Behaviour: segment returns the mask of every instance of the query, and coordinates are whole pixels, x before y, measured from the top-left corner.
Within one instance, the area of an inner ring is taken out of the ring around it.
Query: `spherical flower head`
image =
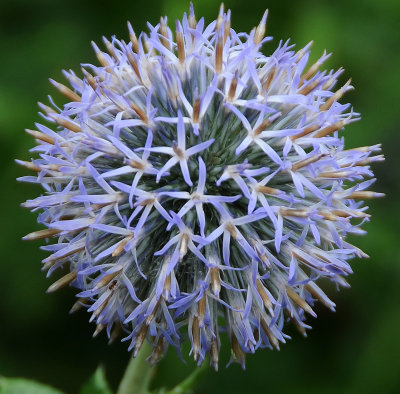
[[[382,195],[366,190],[373,182],[370,163],[383,160],[379,146],[344,149],[343,128],[360,117],[346,104],[338,103],[344,93],[352,88],[349,81],[336,91],[334,87],[342,71],[320,71],[321,64],[330,56],[325,53],[315,64],[308,65],[311,43],[296,53],[288,42],[280,44],[271,55],[264,55],[260,48],[272,38],[265,37],[266,13],[257,27],[248,34],[231,29],[230,14],[221,7],[217,20],[206,26],[203,18],[197,21],[192,8],[171,30],[165,17],[138,37],[128,23],[130,41],[103,39],[107,52],[92,43],[100,65],[83,64],[81,78],[71,71],[63,72],[71,87],[50,80],[69,100],[63,107],[40,105],[47,125],[36,124],[37,130],[26,130],[38,143],[32,151],[39,156],[30,162],[17,161],[38,174],[20,180],[41,184],[46,193],[23,204],[40,213],[38,221],[47,228],[30,234],[24,238],[56,240],[43,248],[51,253],[42,263],[49,275],[58,270],[65,272],[48,290],[52,291],[69,284],[78,289],[78,300],[72,308],[86,307],[96,325],[96,335],[104,328],[111,341],[121,333],[135,356],[145,340],[154,345],[150,361],[155,364],[172,344],[179,351],[183,342],[189,339],[193,358],[201,365],[208,353],[211,366],[218,368],[221,332],[226,332],[232,348],[232,359],[244,365],[245,355],[263,347],[276,348],[289,337],[282,332],[289,319],[304,336],[308,327],[305,314],[316,316],[312,308],[317,300],[333,311],[335,306],[319,285],[330,280],[340,286],[348,286],[345,277],[352,272],[348,261],[355,256],[364,257],[364,252],[346,241],[347,233],[363,234],[360,225],[370,219],[362,200]]]

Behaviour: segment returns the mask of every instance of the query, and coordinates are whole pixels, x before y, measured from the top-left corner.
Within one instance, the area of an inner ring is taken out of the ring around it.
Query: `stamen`
[[[171,274],[169,274],[166,278],[164,284],[163,295],[164,299],[168,300],[168,296],[171,288]]]
[[[128,159],[130,160],[127,160],[127,164],[133,168],[137,169],[141,171],[143,171],[145,169],[145,165],[142,163],[132,159]]]
[[[143,324],[137,336],[136,337],[135,343],[133,351],[133,357],[136,357],[142,346],[146,338],[149,326],[145,324]]]
[[[220,277],[219,273],[219,269],[215,267],[211,267],[210,270],[211,282],[212,288],[214,295],[218,297],[221,289]]]
[[[103,37],[103,41],[105,45],[107,50],[112,57],[117,61],[119,60],[118,56],[116,54],[114,46],[111,43],[106,37]]]
[[[265,90],[268,92],[271,84],[275,77],[277,72],[277,68],[275,67],[274,67],[269,71],[267,79],[264,85]]]
[[[140,82],[141,83],[143,84],[143,81],[140,73],[139,68],[137,61],[134,56],[128,49],[125,50],[127,57],[128,61],[136,75]]]
[[[113,288],[107,291],[109,291],[109,294],[102,303],[93,313],[90,319],[90,322],[94,321],[101,313],[105,308],[113,295],[114,290]]]
[[[262,283],[260,279],[258,279],[257,278],[256,283],[257,290],[262,300],[265,307],[270,313],[273,317],[273,305]]]
[[[331,88],[336,82],[338,77],[345,71],[344,68],[340,67],[330,79],[323,85],[321,89],[323,90],[327,90]]]
[[[315,80],[310,83],[309,83],[305,86],[299,91],[299,94],[306,95],[310,93],[312,91],[319,85],[320,85],[321,81],[319,79],[315,79]]]
[[[281,215],[284,216],[300,217],[305,218],[309,216],[309,212],[305,209],[299,209],[285,208],[281,207],[279,210]]]
[[[310,314],[311,316],[316,317],[315,313],[307,302],[298,295],[291,287],[287,286],[286,289],[287,294],[292,301],[298,306],[306,312]]]
[[[199,323],[201,327],[204,325],[204,321],[206,309],[206,295],[204,294],[202,298],[199,300],[198,305],[197,312],[199,320]]]
[[[93,290],[97,290],[108,285],[115,277],[121,273],[121,269],[117,271],[109,274],[104,275],[96,284],[93,288]]]
[[[221,3],[217,19],[216,24],[215,30],[218,31],[220,28],[224,20],[224,3]]]
[[[179,250],[180,256],[180,260],[178,261],[182,262],[184,256],[187,254],[188,248],[189,237],[188,234],[183,234],[181,238]]]
[[[225,20],[224,25],[224,46],[230,34],[231,23],[230,14],[230,10],[228,10]]]
[[[82,67],[81,69],[84,76],[89,85],[92,87],[93,91],[96,91],[98,86],[96,81],[94,77],[86,70]]]
[[[194,11],[193,5],[191,2],[190,6],[189,19],[188,17],[189,27],[192,29],[196,29],[197,25],[197,24]]]
[[[166,22],[166,18],[161,17],[160,20],[160,26],[159,31],[161,35],[160,40],[160,41],[164,47],[170,51],[171,51],[171,46],[168,37],[168,27]]]
[[[42,111],[44,111],[47,115],[52,113],[56,113],[58,112],[54,109],[40,102],[38,102],[38,105]]]
[[[369,218],[370,216],[370,215],[366,213],[361,211],[349,210],[338,210],[336,209],[331,211],[334,215],[347,218],[351,216],[351,217],[362,218]]]
[[[223,38],[221,35],[221,30],[218,30],[217,33],[216,43],[215,56],[215,70],[217,74],[220,74],[222,70],[223,56]]]
[[[268,10],[266,10],[259,24],[256,29],[254,37],[254,41],[256,45],[260,44],[263,39],[265,35],[266,29],[266,22],[268,14]]]
[[[229,221],[226,225],[226,230],[229,231],[229,232],[234,239],[237,239],[238,235],[237,231],[234,225],[230,222]]]
[[[26,240],[32,240],[43,239],[48,238],[60,233],[62,231],[61,230],[53,228],[49,228],[47,229],[41,230],[34,232],[28,234],[21,239]]]
[[[215,371],[218,371],[219,351],[219,347],[216,339],[214,337],[211,339],[210,352],[210,362]],[[218,329],[219,328],[216,328],[216,333]]]
[[[133,47],[134,52],[139,53],[139,47],[138,40],[135,33],[133,28],[130,22],[128,20],[127,25],[129,33],[129,37],[132,44],[132,49]]]
[[[312,46],[314,42],[312,39],[305,47],[299,50],[296,54],[297,55],[296,59],[296,63],[298,63],[310,49]]]
[[[38,166],[32,162],[25,161],[19,160],[15,160],[16,163],[20,165],[29,170],[35,171],[36,172],[40,172],[42,169]]]
[[[254,136],[261,134],[261,132],[265,131],[268,126],[272,123],[270,119],[268,118],[267,117],[254,131]]]
[[[193,116],[192,116],[194,124],[195,123],[199,123],[200,105],[201,103],[200,98],[196,98],[193,105]]]
[[[317,124],[306,127],[306,128],[301,132],[300,133],[290,137],[291,140],[294,141],[297,139],[307,135],[319,129],[320,127],[321,126]]]
[[[307,337],[307,333],[305,327],[302,325],[300,323],[295,317],[291,316],[290,312],[286,309],[284,311],[287,316],[288,316],[291,322],[296,329],[303,337]]]
[[[335,123],[320,130],[319,132],[315,133],[313,137],[316,138],[321,138],[326,136],[334,132],[339,130],[344,127],[347,123],[346,121],[342,120]]]
[[[154,319],[157,312],[158,311],[161,300],[162,299],[159,299],[156,304],[153,310],[147,318],[146,318],[145,323],[148,327],[153,320]]]
[[[374,162],[384,161],[384,155],[376,155],[378,156],[373,156],[365,159],[363,160],[358,161],[354,163],[354,166],[367,166]],[[344,165],[341,167],[346,167],[349,165]]]
[[[264,318],[261,318],[260,321],[261,326],[267,336],[268,339],[272,347],[278,350],[279,350],[279,342],[275,335],[272,332]]]
[[[317,154],[319,155],[312,156],[308,158],[302,160],[292,164],[292,170],[296,171],[308,165],[318,161],[322,158],[328,156],[325,154]]]
[[[51,293],[70,284],[71,282],[75,280],[77,276],[77,272],[76,271],[72,271],[56,281],[47,289],[47,293]]]
[[[166,338],[164,337],[160,337],[152,353],[151,353],[149,361],[152,366],[156,364],[162,357],[164,352],[165,347],[167,344]]]
[[[81,97],[76,93],[66,86],[52,79],[49,79],[50,82],[59,92],[72,101],[79,102],[81,101]]]
[[[184,159],[185,157],[184,151],[178,146],[177,145],[173,145],[173,150],[177,156],[180,160]]]
[[[325,111],[329,109],[333,104],[334,102],[339,100],[347,91],[351,90],[350,86],[351,80],[350,78],[343,87],[342,87],[333,94],[325,103],[320,106],[320,111]]]
[[[54,114],[50,114],[49,117],[51,118],[62,127],[70,130],[76,133],[80,132],[82,131],[80,126],[76,123],[66,119],[58,115]]]
[[[332,221],[335,221],[340,217],[328,211],[318,211],[318,215],[322,216],[324,219]]]
[[[104,329],[106,326],[104,324],[100,323],[98,324],[97,324],[96,328],[93,334],[93,338],[97,337]]]
[[[86,298],[79,298],[78,301],[75,302],[71,308],[69,312],[71,314],[76,312],[84,307],[89,305],[88,302],[89,300]]]
[[[266,186],[257,185],[256,187],[256,191],[262,193],[274,195],[282,194],[283,193],[281,190],[274,188]]]
[[[242,366],[243,367],[245,363],[245,354],[241,348],[239,343],[235,335],[235,334],[232,333],[231,338],[231,346],[233,353],[235,357]]]
[[[92,46],[95,52],[95,54],[100,64],[104,67],[105,67],[108,72],[110,71],[109,65],[110,67],[110,65],[107,60],[103,53],[98,47],[95,43],[96,42],[92,41]]]
[[[350,172],[346,171],[330,171],[326,172],[320,172],[322,173],[318,174],[318,177],[325,178],[347,178],[350,174]]]
[[[79,246],[62,255],[58,257],[53,254],[48,257],[44,260],[43,259],[44,265],[41,269],[45,270],[49,268],[57,262],[57,261],[62,260],[66,258],[85,249],[85,246]]]
[[[200,348],[200,333],[199,320],[197,316],[194,316],[193,320],[192,329],[192,336],[193,346],[192,344],[193,350],[193,356],[195,361],[198,361]]]
[[[238,73],[236,70],[235,75],[231,82],[228,93],[228,102],[232,102],[235,96],[238,82]]]
[[[130,106],[136,113],[139,117],[144,123],[148,124],[149,120],[147,114],[136,104],[132,102],[131,101]]]
[[[309,283],[305,285],[306,290],[316,299],[318,300],[325,306],[329,309],[332,309],[336,306],[314,282],[309,282]]]
[[[358,191],[354,192],[349,195],[345,196],[346,199],[366,199],[381,198],[385,196],[385,194],[371,191]]]
[[[306,80],[310,79],[319,69],[320,67],[323,63],[330,55],[327,55],[325,50],[321,58],[316,61],[303,75],[301,78],[300,83],[303,83],[305,79]]]
[[[183,64],[185,61],[185,47],[184,43],[183,36],[180,26],[179,21],[176,21],[176,38],[177,44],[178,56],[180,64]]]

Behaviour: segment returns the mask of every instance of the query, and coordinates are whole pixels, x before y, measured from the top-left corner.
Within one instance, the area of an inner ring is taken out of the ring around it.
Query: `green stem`
[[[117,394],[146,394],[149,392],[148,389],[150,382],[151,376],[154,369],[146,359],[151,352],[152,348],[150,344],[146,340],[142,346],[136,358],[132,358],[129,362],[125,372],[123,376],[118,389]]]
[[[165,392],[167,393],[164,394],[183,394],[193,389],[199,378],[208,368],[208,363],[204,361],[200,367],[198,367],[185,379],[171,390]]]

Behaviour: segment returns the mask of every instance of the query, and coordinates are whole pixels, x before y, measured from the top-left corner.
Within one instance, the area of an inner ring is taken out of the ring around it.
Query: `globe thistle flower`
[[[296,52],[288,42],[282,42],[272,54],[264,55],[260,48],[272,38],[265,36],[267,12],[249,35],[231,29],[230,14],[221,7],[217,20],[206,26],[203,18],[197,21],[192,7],[171,30],[165,17],[155,26],[148,24],[149,32],[137,36],[128,22],[130,42],[104,38],[105,52],[92,43],[100,65],[82,64],[82,78],[71,71],[63,71],[71,87],[49,80],[69,101],[63,106],[39,104],[47,126],[37,123],[36,130],[26,130],[38,143],[31,151],[39,156],[30,162],[16,161],[38,174],[19,178],[23,181],[41,184],[46,193],[24,203],[24,207],[39,211],[38,221],[47,228],[27,235],[25,239],[47,239],[56,241],[41,248],[51,253],[42,263],[49,276],[60,269],[65,273],[48,288],[49,293],[68,284],[78,289],[78,300],[71,310],[86,307],[96,325],[95,335],[105,328],[111,341],[122,331],[134,357],[147,339],[153,346],[150,362],[158,362],[170,344],[179,351],[186,338],[190,341],[192,355],[200,365],[208,353],[211,365],[217,370],[221,332],[226,332],[231,344],[232,358],[244,366],[245,354],[265,347],[277,349],[289,337],[282,332],[288,319],[306,336],[306,315],[317,316],[312,308],[317,300],[333,311],[336,306],[319,286],[327,281],[348,287],[345,277],[353,272],[348,261],[354,257],[366,257],[365,253],[345,240],[347,234],[364,234],[360,226],[369,218],[362,200],[383,195],[366,189],[374,182],[370,164],[383,159],[379,145],[345,150],[342,129],[360,117],[348,104],[338,103],[344,93],[352,89],[349,81],[335,91],[334,86],[343,70],[320,71],[321,64],[331,55],[325,53],[312,65],[308,67],[311,43]]]

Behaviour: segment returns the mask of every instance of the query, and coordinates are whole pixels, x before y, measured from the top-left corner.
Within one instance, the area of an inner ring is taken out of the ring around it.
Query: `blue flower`
[[[307,68],[311,43],[296,53],[287,41],[266,57],[261,51],[262,45],[271,40],[265,34],[266,12],[258,26],[249,33],[236,33],[230,26],[230,14],[221,7],[217,20],[206,26],[203,18],[197,21],[191,6],[190,12],[177,22],[175,33],[168,27],[166,17],[138,37],[128,23],[130,41],[104,39],[106,53],[93,44],[100,66],[82,64],[82,78],[71,71],[63,72],[71,87],[50,81],[69,100],[61,109],[52,101],[50,106],[39,103],[45,121],[54,127],[36,124],[37,130],[26,130],[38,143],[32,150],[39,156],[30,162],[16,161],[37,174],[19,180],[42,184],[45,194],[23,204],[28,208],[40,211],[38,221],[47,228],[30,234],[23,238],[56,240],[43,248],[51,253],[42,263],[49,276],[59,268],[69,272],[50,286],[49,292],[69,284],[78,289],[78,300],[71,310],[86,307],[96,327],[95,336],[104,328],[111,341],[123,332],[135,356],[146,339],[155,347],[149,361],[156,363],[172,344],[179,352],[183,341],[190,340],[192,356],[200,365],[209,353],[211,365],[217,370],[221,332],[226,332],[231,343],[232,359],[244,366],[245,355],[263,347],[276,348],[288,338],[282,330],[289,319],[304,336],[308,327],[305,314],[316,316],[312,307],[317,300],[334,311],[335,305],[317,284],[327,279],[341,286],[348,286],[345,277],[352,272],[348,260],[367,255],[345,240],[348,233],[364,233],[360,225],[370,219],[362,200],[383,195],[366,189],[375,181],[369,164],[383,160],[379,145],[345,150],[341,130],[360,116],[347,104],[338,103],[344,93],[352,88],[349,82],[337,90],[332,90],[343,70],[320,71],[321,64],[329,57],[325,52],[318,61]]]

